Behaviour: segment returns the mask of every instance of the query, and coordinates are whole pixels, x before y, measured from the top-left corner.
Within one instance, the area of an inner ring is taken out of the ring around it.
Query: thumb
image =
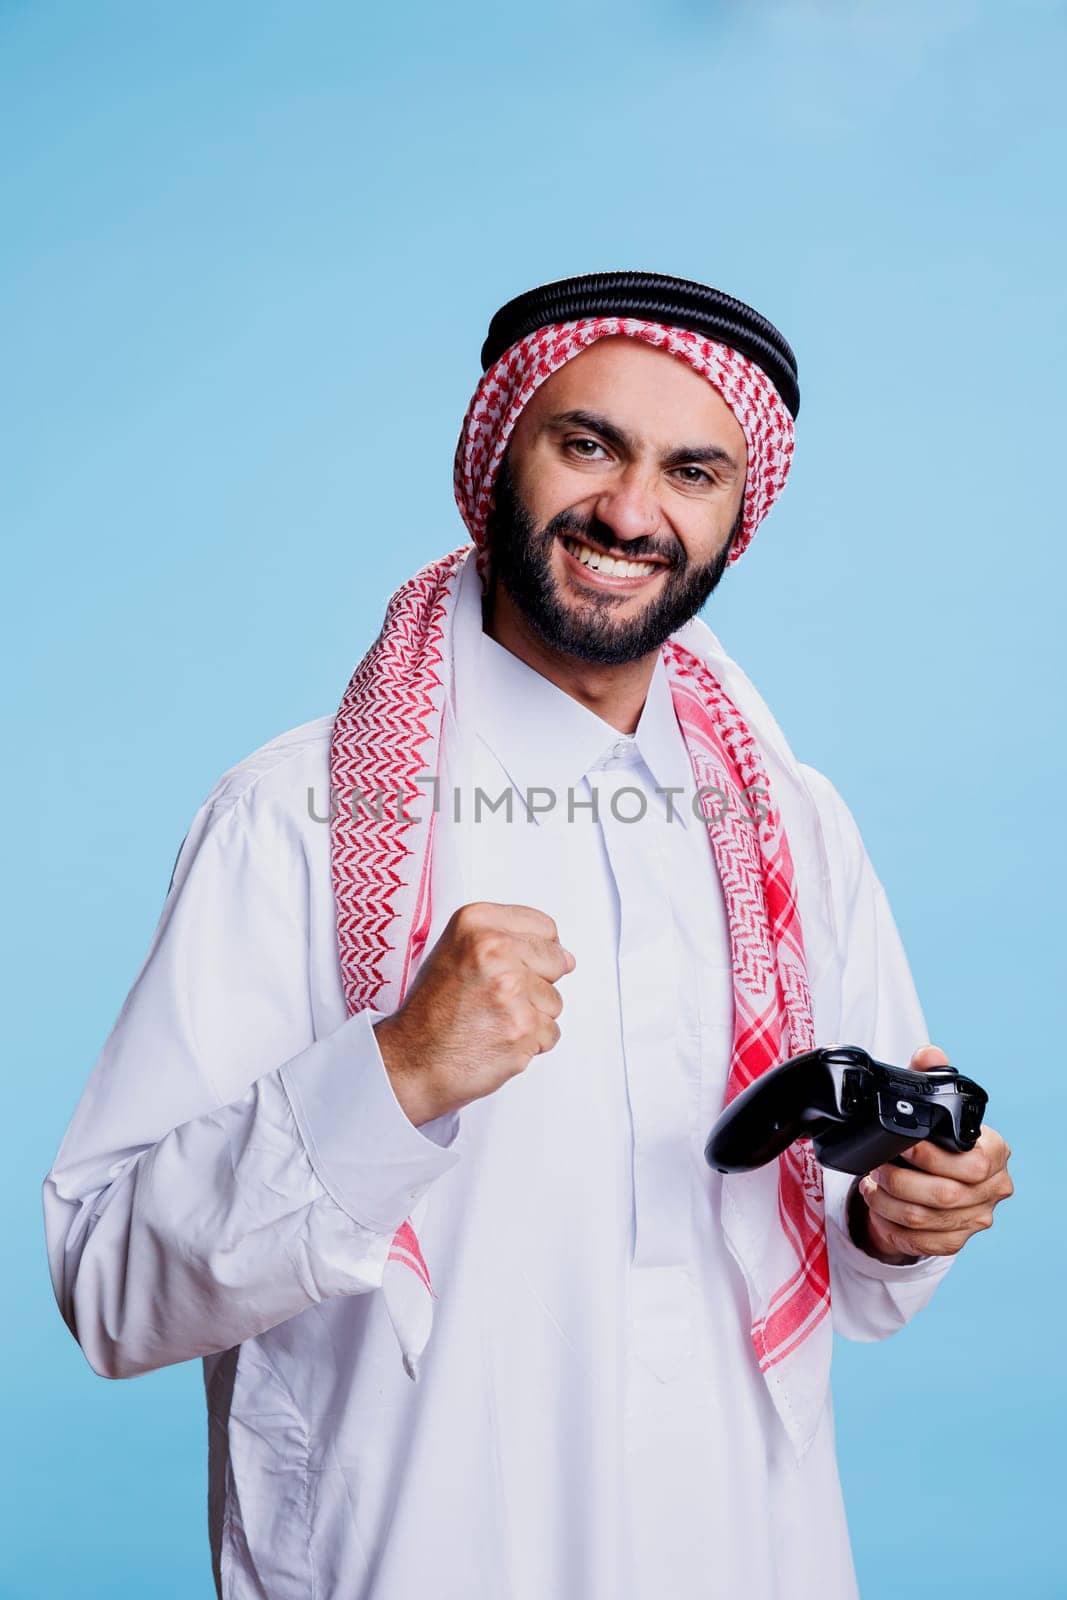
[[[916,1071],[924,1071],[949,1066],[950,1062],[946,1053],[938,1047],[928,1044],[915,1051],[910,1062],[910,1069]]]

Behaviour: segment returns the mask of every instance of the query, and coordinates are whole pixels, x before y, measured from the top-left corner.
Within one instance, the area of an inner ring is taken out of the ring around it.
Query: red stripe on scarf
[[[428,1291],[434,1295],[429,1270],[424,1259],[419,1242],[410,1221],[405,1220],[394,1236],[389,1254],[387,1259],[400,1261],[409,1266],[424,1283]]]
[[[742,717],[705,664],[672,639],[664,647],[678,718],[690,750],[698,783],[706,781],[714,770],[717,787],[729,795],[729,806],[704,804],[706,821],[726,903],[730,931],[735,1000],[735,1030],[726,1099],[727,1103],[770,1067],[813,1044],[814,1033],[791,856],[756,742]],[[793,1150],[779,1160],[779,1212],[783,1230],[797,1256],[797,1269],[770,1298],[767,1311],[752,1327],[753,1343],[762,1368],[778,1363],[829,1309],[829,1274],[823,1218],[821,1175],[813,1160],[806,1166]],[[766,818],[757,824],[748,813],[743,800],[755,788],[766,798]]]

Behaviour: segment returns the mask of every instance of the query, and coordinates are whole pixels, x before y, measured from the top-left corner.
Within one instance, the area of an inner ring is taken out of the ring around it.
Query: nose
[[[654,472],[644,469],[636,462],[630,462],[614,475],[611,484],[602,491],[596,502],[596,517],[613,530],[620,541],[654,535],[660,526],[660,509],[655,490]]]

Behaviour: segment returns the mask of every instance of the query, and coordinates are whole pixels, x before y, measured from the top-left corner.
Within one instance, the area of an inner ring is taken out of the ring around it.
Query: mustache
[[[685,565],[685,556],[677,542],[666,548],[652,536],[645,536],[619,541],[611,529],[594,518],[583,520],[566,510],[551,520],[542,531],[542,538],[546,547],[551,538],[564,534],[579,537],[590,546],[608,551],[624,547],[629,558],[635,560],[651,557],[662,558],[673,570]]]

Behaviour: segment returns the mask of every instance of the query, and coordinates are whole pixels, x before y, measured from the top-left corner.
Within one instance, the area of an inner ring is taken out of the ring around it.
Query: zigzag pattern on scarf
[[[699,783],[715,786],[715,797],[703,796],[701,801],[727,907],[735,991],[735,1022],[727,1102],[774,1064],[813,1045],[814,1029],[791,856],[758,748],[748,727],[707,666],[672,638],[663,648],[679,720],[686,737]],[[821,1172],[806,1140],[779,1159],[779,1217],[798,1262],[796,1271],[769,1299],[765,1312],[753,1321],[751,1335],[762,1372],[786,1358],[831,1309]],[[744,802],[754,790],[765,798],[765,816],[755,821]],[[730,805],[716,803],[724,792]]]
[[[396,901],[408,885],[411,862],[428,855],[429,829],[424,817],[407,815],[407,804],[426,795],[413,780],[433,767],[440,734],[441,708],[442,629],[447,591],[468,552],[460,547],[415,573],[391,598],[379,636],[354,671],[335,719],[330,746],[331,812],[331,870],[336,905],[339,957],[346,1006],[349,1016],[374,1005],[387,985],[389,958],[398,954],[394,938],[398,932],[405,942],[395,981],[397,1005],[402,999],[410,971],[414,917],[405,930]],[[387,1260],[410,1266],[433,1297],[432,1281],[414,1230],[406,1220],[396,1232]],[[364,802],[370,807],[370,816],[360,814]]]
[[[411,859],[421,855],[428,827],[425,815],[409,814],[407,807],[427,794],[414,780],[433,768],[442,717],[442,627],[448,586],[468,552],[462,547],[418,571],[391,597],[380,634],[353,673],[334,722],[330,752],[331,793],[337,800],[331,827],[331,868],[337,911],[339,953],[346,1005],[350,1015],[374,1005],[387,982],[399,894],[410,885]],[[402,993],[408,965],[402,961],[396,977]]]

